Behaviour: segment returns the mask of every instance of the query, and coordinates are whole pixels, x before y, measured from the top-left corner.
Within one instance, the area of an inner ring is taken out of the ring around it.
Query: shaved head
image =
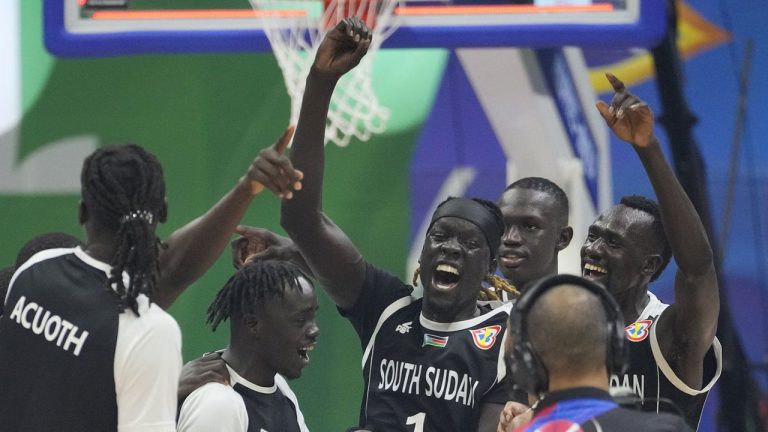
[[[577,375],[582,373],[600,370],[606,367],[607,335],[606,314],[600,299],[594,294],[577,285],[562,285],[545,292],[531,308],[527,321],[531,343],[550,374]]]

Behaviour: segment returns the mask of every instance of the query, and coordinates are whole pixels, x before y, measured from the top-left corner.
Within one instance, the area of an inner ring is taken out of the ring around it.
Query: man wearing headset
[[[620,407],[608,393],[610,374],[620,374],[627,366],[627,343],[624,336],[624,321],[616,302],[604,288],[581,277],[570,275],[560,275],[544,279],[525,292],[514,307],[510,316],[506,352],[508,365],[516,385],[541,398],[533,409],[533,419],[516,429],[502,418],[498,431],[606,431],[690,431],[683,418],[670,414],[656,414],[637,411]]]

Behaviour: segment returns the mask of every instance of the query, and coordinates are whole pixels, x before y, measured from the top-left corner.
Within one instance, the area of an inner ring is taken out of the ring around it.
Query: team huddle
[[[411,285],[366,261],[351,240],[323,211],[324,133],[329,103],[337,81],[360,62],[371,43],[371,32],[358,18],[347,18],[325,35],[308,76],[298,124],[260,153],[234,187],[205,213],[160,241],[154,229],[168,218],[163,171],[157,158],[136,144],[97,149],[83,164],[78,219],[85,229],[85,243],[66,235],[40,236],[21,251],[15,265],[0,271],[3,304],[0,324],[0,429],[11,431],[308,431],[307,424],[288,382],[301,376],[318,338],[316,289],[321,287],[360,336],[364,385],[358,424],[349,431],[696,431],[708,392],[719,377],[723,358],[716,335],[719,299],[711,247],[700,218],[668,164],[654,134],[653,112],[609,73],[615,95],[610,104],[598,102],[597,108],[614,134],[632,146],[642,163],[659,202],[632,195],[602,213],[590,226],[581,250],[582,275],[558,275],[558,253],[575,240],[568,222],[569,198],[554,182],[540,177],[519,178],[501,193],[496,203],[478,198],[447,198],[433,213]],[[211,347],[210,353],[181,367],[181,330],[165,310],[213,265],[227,247],[233,232],[241,236],[231,243],[236,272],[220,289],[207,311],[212,330],[229,320],[230,338],[227,348]],[[281,198],[281,224],[289,238],[261,229],[238,225],[252,200],[266,188]],[[673,304],[664,304],[648,289],[674,256],[677,265]],[[414,296],[414,285],[423,286],[423,296]],[[293,138],[290,156],[283,154]]]

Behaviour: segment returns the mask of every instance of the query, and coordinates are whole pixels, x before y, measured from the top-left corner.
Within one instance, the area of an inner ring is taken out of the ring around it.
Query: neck
[[[116,248],[115,240],[113,235],[106,235],[86,229],[86,243],[83,250],[90,256],[95,259],[102,262],[109,263],[112,261]]]
[[[647,285],[642,286],[625,291],[615,296],[624,317],[626,326],[636,321],[649,302],[648,289]]]
[[[248,381],[259,386],[266,387],[270,387],[274,385],[274,378],[276,371],[272,370],[261,363],[256,353],[258,347],[254,346],[252,341],[244,346],[249,348],[243,349],[243,345],[231,341],[230,344],[222,354],[224,361],[241,376]]]
[[[441,308],[433,306],[425,297],[423,302],[422,313],[424,317],[432,321],[442,323],[448,323],[470,319],[479,315],[480,313],[476,303],[474,302],[459,310],[452,310],[449,308]]]
[[[602,368],[591,372],[570,375],[568,374],[551,374],[549,381],[548,391],[551,392],[579,387],[593,387],[608,391],[609,387],[608,374],[606,368]]]

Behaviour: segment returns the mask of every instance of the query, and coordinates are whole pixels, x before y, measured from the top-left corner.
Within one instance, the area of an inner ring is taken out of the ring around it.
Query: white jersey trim
[[[505,313],[509,315],[512,305],[508,303],[479,316],[465,320],[446,323],[435,322],[424,317],[422,310],[419,317],[420,322],[423,327],[434,331],[447,332],[454,332],[469,329],[484,322],[489,318],[500,313]]]
[[[664,357],[659,344],[656,331],[657,324],[663,312],[668,305],[661,303],[650,291],[651,300],[644,311],[642,316],[646,318],[655,315],[651,313],[646,316],[646,312],[655,300],[656,303],[652,311],[659,310],[658,316],[654,321],[650,331],[650,343],[653,355],[658,367],[664,375],[678,390],[691,396],[695,396],[709,391],[714,385],[720,377],[722,370],[722,347],[716,336],[712,344],[716,360],[716,371],[712,379],[700,390],[693,389],[683,382],[675,373]]]
[[[37,263],[71,253],[72,253],[74,248],[57,248],[55,249],[49,249],[41,251],[34,255],[20,266],[13,274],[8,286],[5,298],[2,303],[6,303],[10,295],[13,285],[19,274],[28,268]]]
[[[299,407],[298,401],[296,396],[291,389],[283,376],[276,374],[275,379],[276,386],[280,389],[284,396],[286,396],[294,405],[297,417],[296,419],[301,432],[310,432],[306,424],[302,413]]]
[[[380,329],[385,321],[396,312],[412,303],[416,299],[412,296],[406,296],[395,301],[385,308],[380,317],[364,351],[362,359],[362,367],[363,370],[373,348],[376,337]]]
[[[269,387],[260,386],[249,381],[244,378],[238,374],[235,370],[225,363],[225,365],[230,375],[231,380],[230,381],[231,387],[238,383],[249,389],[259,393],[266,394],[271,394],[275,393],[277,389],[276,383]]]

